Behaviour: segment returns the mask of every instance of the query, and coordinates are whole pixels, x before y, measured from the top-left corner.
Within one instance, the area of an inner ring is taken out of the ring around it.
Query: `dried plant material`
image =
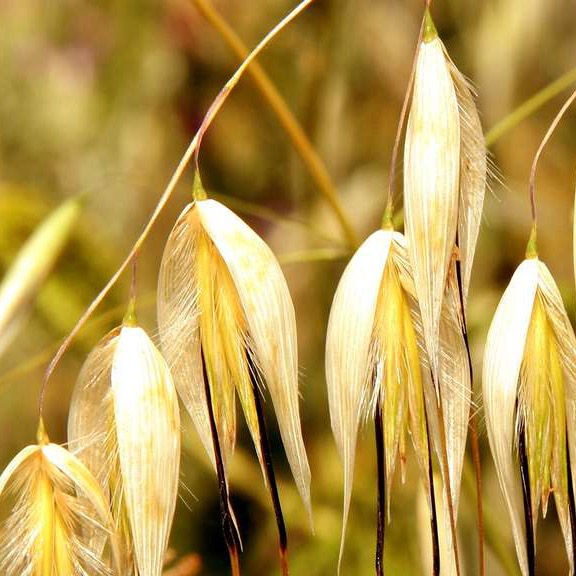
[[[124,552],[123,574],[134,572],[143,575],[160,575],[176,504],[179,474],[180,438],[178,405],[175,389],[166,363],[142,328],[126,326],[115,330],[102,340],[85,362],[74,391],[68,426],[70,445],[96,476],[108,497],[115,524]]]
[[[0,476],[0,499],[7,499],[12,502],[11,514],[0,530],[0,572],[8,576],[101,576],[119,573],[119,551],[113,529],[113,524],[106,500],[97,481],[88,470],[77,458],[60,446],[50,443],[41,422],[38,435],[38,445],[28,446],[17,455]],[[92,533],[99,532],[110,544],[111,562],[102,554],[102,550],[96,551],[83,539],[84,531]]]
[[[471,278],[472,266],[481,222],[487,179],[488,167],[487,154],[483,131],[472,88],[468,82],[450,60],[449,66],[455,86],[460,116],[460,157],[458,225],[457,233],[462,279],[463,302],[466,308],[468,292]],[[445,57],[449,59],[446,52]]]
[[[356,442],[360,423],[374,414],[382,414],[384,449],[386,455],[385,474],[387,506],[396,462],[400,458],[403,479],[406,456],[406,436],[410,434],[420,469],[423,483],[429,489],[429,438],[426,412],[430,402],[435,404],[436,400],[427,368],[423,371],[421,350],[423,345],[421,327],[414,295],[414,287],[404,237],[390,230],[381,230],[374,233],[365,241],[352,258],[340,281],[331,310],[327,336],[326,363],[328,394],[332,428],[344,466],[344,513],[340,558],[341,562],[352,489]]]
[[[483,388],[488,435],[500,483],[511,519],[518,557],[523,574],[528,575],[533,561],[536,526],[540,508],[545,516],[549,494],[553,493],[560,522],[565,539],[570,569],[573,574],[573,535],[570,521],[575,470],[572,465],[572,478],[568,477],[570,458],[574,456],[576,433],[576,339],[557,287],[546,266],[535,257],[530,257],[518,267],[500,302],[489,331],[484,360],[484,375]],[[522,471],[527,473],[530,498],[523,491],[518,468],[518,460]]]
[[[62,205],[51,214],[31,236],[19,253],[16,260],[6,274],[0,286],[0,356],[4,352],[25,320],[31,303],[65,245],[73,227],[80,213],[81,203],[78,198],[73,198]]]
[[[167,242],[161,267],[159,283],[158,319],[163,350],[172,371],[178,391],[194,422],[206,450],[215,466],[214,450],[203,378],[202,354],[205,360],[209,386],[224,463],[232,456],[235,439],[234,396],[237,391],[264,472],[261,450],[261,432],[258,424],[252,379],[270,391],[287,456],[298,488],[311,520],[310,497],[310,472],[303,442],[299,416],[296,331],[294,310],[286,282],[276,258],[264,241],[230,210],[214,200],[198,200],[186,208],[178,220]]]
[[[440,319],[448,271],[455,243],[458,223],[460,152],[460,118],[456,92],[449,64],[428,12],[424,37],[419,49],[411,108],[407,126],[404,161],[404,200],[408,248],[413,266],[416,291],[421,311],[426,345],[436,382],[438,377]]]
[[[180,421],[176,393],[167,364],[144,331],[140,327],[124,326],[120,333],[113,359],[111,381],[114,400],[114,412],[124,496],[129,517],[137,571],[142,576],[159,576],[162,572],[164,555],[167,548],[177,498],[180,454]]]

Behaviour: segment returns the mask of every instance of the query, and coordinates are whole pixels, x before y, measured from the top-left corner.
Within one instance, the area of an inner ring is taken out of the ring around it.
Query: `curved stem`
[[[198,140],[195,152],[195,160],[196,166],[198,169],[198,158],[203,137],[232,90],[236,85],[251,62],[255,59],[268,43],[283,28],[303,11],[303,10],[315,0],[304,0],[283,19],[268,33],[245,59],[233,75],[224,86],[209,108],[197,133]]]
[[[163,209],[169,200],[176,186],[193,156],[199,147],[201,139],[230,93],[241,77],[250,63],[274,37],[279,32],[315,0],[303,0],[278,24],[266,36],[256,47],[236,71],[210,107],[200,128],[186,150],[161,197],[150,219],[128,255],[117,271],[89,306],[65,339],[50,363],[45,373],[39,397],[39,414],[42,415],[45,392],[47,384],[59,361],[73,340],[90,316],[103,300],[129,265],[142,246]]]
[[[426,15],[425,13],[421,24],[418,37],[416,50],[414,55],[408,84],[401,111],[392,153],[389,177],[388,197],[384,219],[386,224],[393,219],[393,199],[395,187],[396,175],[396,166],[403,128],[405,124],[408,111],[408,106],[412,93],[416,71],[418,58],[423,37],[424,26]],[[426,3],[426,12],[430,2],[427,0]]]
[[[535,229],[537,225],[537,213],[535,195],[535,183],[537,166],[541,155],[545,147],[565,113],[576,98],[576,89],[566,101],[552,122],[541,143],[537,151],[532,164],[530,175],[529,188],[530,200],[533,224]]]
[[[545,87],[527,100],[505,117],[494,125],[485,135],[485,143],[487,147],[490,147],[508,132],[570,86],[576,82],[576,66]]]
[[[324,163],[310,141],[302,127],[282,96],[262,67],[258,62],[253,62],[247,73],[275,115],[307,169],[313,181],[332,209],[341,227],[347,242],[353,248],[357,247],[358,243],[357,235],[348,218],[337,194],[335,186]],[[237,34],[216,9],[209,0],[191,0],[196,7],[214,28],[238,58],[243,61],[249,55],[249,50]]]

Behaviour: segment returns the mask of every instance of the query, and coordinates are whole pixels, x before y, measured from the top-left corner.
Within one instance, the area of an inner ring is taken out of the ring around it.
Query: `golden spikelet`
[[[236,390],[264,472],[259,429],[254,394],[253,380],[270,391],[287,456],[298,488],[311,520],[310,495],[310,472],[303,441],[299,416],[296,330],[294,310],[286,282],[276,258],[263,240],[230,210],[214,200],[197,200],[183,211],[169,237],[161,265],[158,294],[158,320],[163,351],[173,372],[176,386],[214,465],[215,460],[202,367],[204,357],[220,445],[225,465],[233,454],[235,439],[235,396]]]
[[[406,457],[406,436],[410,434],[421,474],[421,479],[429,495],[429,445],[441,456],[443,448],[440,435],[437,398],[430,374],[430,365],[425,349],[423,327],[404,235],[389,230],[381,230],[372,234],[355,253],[341,279],[332,304],[327,336],[326,367],[328,394],[332,428],[344,466],[344,516],[340,558],[341,562],[353,480],[355,451],[359,427],[363,420],[373,415],[378,401],[382,407],[384,444],[386,457],[387,508],[396,463],[399,458],[403,470]],[[446,442],[453,500],[457,505],[471,397],[466,350],[461,331],[461,319],[457,305],[458,292],[451,289],[443,307],[440,329],[440,366],[443,376],[440,386],[445,397]],[[444,574],[448,574],[452,560],[447,551]],[[449,534],[450,530],[449,517],[445,515]]]
[[[574,457],[576,445],[576,339],[557,287],[546,266],[536,257],[529,257],[517,268],[499,304],[489,331],[484,360],[483,388],[488,436],[500,483],[511,519],[518,557],[523,574],[529,574],[529,556],[527,550],[527,537],[534,538],[540,506],[545,516],[549,494],[553,493],[566,545],[570,568],[573,574],[573,540],[569,508],[569,490],[573,491],[575,469],[572,465],[572,478],[567,478],[568,458]],[[534,535],[527,534],[522,488],[517,461],[523,458],[520,447],[525,451],[531,499],[530,504]]]
[[[0,531],[0,573],[11,576],[101,576],[119,573],[119,551],[107,502],[97,481],[83,464],[69,452],[57,445],[49,443],[41,422],[38,435],[38,445],[28,446],[17,455],[0,476],[0,502],[8,500],[12,506],[10,515]],[[103,544],[99,550],[95,550],[83,536],[87,533],[99,534]],[[104,544],[108,541],[110,545],[108,553],[104,555]]]
[[[82,370],[75,389],[69,419],[69,437],[71,447],[94,473],[107,494],[117,530],[120,535],[125,557],[123,573],[134,571],[141,576],[157,576],[161,573],[177,498],[180,451],[180,424],[176,392],[166,363],[145,332],[135,325],[126,325],[105,337],[88,358]]]

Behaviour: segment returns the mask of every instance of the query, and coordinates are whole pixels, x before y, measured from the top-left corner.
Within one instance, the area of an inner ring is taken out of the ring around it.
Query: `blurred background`
[[[250,48],[296,4],[291,0],[0,0],[0,274],[8,268],[26,239],[48,213],[70,196],[85,194],[85,207],[63,254],[30,308],[29,318],[0,360],[0,464],[3,468],[21,448],[34,441],[37,422],[37,395],[44,369],[60,342],[126,255],[147,220],[211,101],[237,66],[238,58],[204,13],[215,9]],[[303,429],[312,471],[312,491],[316,533],[312,537],[287,465],[271,410],[267,417],[288,532],[291,573],[298,575],[332,575],[336,573],[341,524],[342,470],[330,430],[324,375],[325,330],[332,297],[350,251],[336,217],[252,79],[245,77],[204,139],[200,162],[204,185],[213,195],[243,216],[271,245],[280,258],[294,299],[298,319]],[[317,150],[359,239],[363,239],[379,225],[385,201],[391,152],[423,8],[420,0],[319,0],[282,34],[259,60]],[[434,0],[433,13],[441,36],[458,68],[474,82],[486,132],[535,93],[576,66],[576,8],[572,0]],[[495,170],[487,196],[470,295],[469,320],[478,391],[484,342],[497,301],[524,253],[530,225],[527,185],[532,156],[563,99],[561,95],[503,134],[491,146]],[[185,418],[181,493],[171,541],[171,576],[228,574],[228,559],[220,528],[217,484],[189,419]],[[576,147],[576,112],[571,112],[559,127],[540,163],[537,187],[541,257],[550,267],[574,320],[572,225]],[[231,491],[244,543],[242,562],[244,574],[279,574],[274,517],[248,434],[242,422],[238,450],[232,465]],[[385,560],[388,575],[429,574],[429,527],[417,467],[411,458],[405,485],[395,481]],[[67,411],[75,379],[88,352],[123,316],[130,280],[126,274],[81,333],[53,376],[46,398],[46,421],[53,441],[65,442]],[[353,497],[342,574],[373,575],[376,521],[376,464],[371,427],[360,435]],[[518,575],[510,528],[487,445],[479,402],[487,543],[487,575]],[[138,275],[139,313],[143,325],[156,337],[155,290],[162,248],[175,219],[191,198],[192,171],[187,172],[141,253]],[[538,522],[537,574],[552,576],[568,573],[563,541],[552,503],[546,520]],[[469,452],[458,521],[467,575],[477,573],[475,498]]]

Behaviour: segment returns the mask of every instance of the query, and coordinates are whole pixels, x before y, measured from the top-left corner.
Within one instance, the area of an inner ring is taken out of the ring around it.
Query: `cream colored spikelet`
[[[38,434],[38,444],[26,447],[11,461],[0,477],[0,500],[8,499],[12,501],[11,513],[0,529],[0,573],[9,576],[105,576],[119,573],[119,550],[114,532],[113,523],[105,497],[97,481],[83,464],[74,456],[62,447],[50,443],[41,421]],[[100,550],[94,550],[83,536],[87,531],[93,534],[98,531],[109,546],[107,556],[103,555],[104,547]]]
[[[426,345],[436,382],[438,377],[440,319],[447,275],[456,239],[458,220],[460,151],[460,121],[457,97],[449,65],[446,59],[442,44],[435,31],[431,19],[427,17],[423,41],[419,49],[411,108],[407,126],[404,159],[404,200],[408,248],[413,266],[416,291],[420,305]]]
[[[516,270],[499,304],[489,331],[484,358],[483,389],[488,436],[499,479],[510,517],[520,566],[524,575],[529,574],[523,495],[518,468],[518,452],[521,440],[525,448],[531,496],[530,504],[535,531],[540,508],[545,516],[549,494],[553,494],[565,541],[571,574],[574,570],[569,505],[569,491],[574,489],[574,466],[571,479],[567,475],[568,458],[575,456],[576,443],[576,340],[557,287],[548,269],[535,255],[531,255]]]
[[[161,573],[177,499],[179,476],[180,448],[180,422],[176,392],[167,364],[143,329],[135,325],[130,316],[123,326],[105,337],[90,355],[84,365],[74,391],[68,425],[70,445],[96,476],[108,497],[125,556],[124,572],[129,573],[133,570],[141,576],[157,576]]]
[[[215,200],[198,199],[184,210],[171,233],[164,252],[159,279],[158,300],[158,320],[163,351],[172,370],[178,391],[193,420],[206,450],[214,465],[214,454],[202,367],[204,357],[219,439],[225,466],[233,453],[235,440],[235,393],[239,396],[245,417],[264,471],[254,393],[253,381],[270,392],[287,457],[299,491],[311,519],[310,496],[310,472],[302,436],[299,414],[297,345],[294,307],[280,266],[267,244],[233,212]]]

